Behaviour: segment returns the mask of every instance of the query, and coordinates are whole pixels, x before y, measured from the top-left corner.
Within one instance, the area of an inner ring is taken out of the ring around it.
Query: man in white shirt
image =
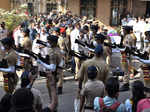
[[[47,42],[47,41],[48,33],[47,35],[46,30],[43,26],[41,29],[40,40],[46,42]],[[41,52],[40,52],[43,57],[45,57],[47,54],[47,49],[48,51],[47,47],[46,47],[42,45],[40,47],[41,51],[40,49]]]
[[[40,48],[39,50],[40,46],[41,45],[37,44],[37,40],[40,39],[40,34],[38,33],[36,37],[33,41],[32,47],[32,51],[36,54],[39,54],[40,52]],[[33,59],[33,66],[38,66],[36,61],[37,60]]]
[[[47,35],[46,30],[43,26],[41,29],[41,31],[40,38],[38,38],[42,41],[47,42],[48,33]],[[40,52],[38,52],[42,55],[41,56],[45,58],[48,53],[48,48],[42,45],[39,45],[39,48]],[[42,66],[40,64],[38,67],[39,72],[40,71],[45,72],[46,69]]]
[[[21,44],[22,40],[23,42],[24,37],[21,30],[21,26],[20,24],[14,33],[14,38],[16,47],[20,46],[18,45]]]
[[[75,24],[75,28],[74,29],[71,33],[70,35],[71,45],[71,50],[75,50],[73,51],[78,52],[80,51],[79,46],[76,42],[75,44],[75,40],[78,39],[79,39],[79,33],[80,25],[77,21]],[[76,67],[75,70],[75,79],[77,79],[77,75],[80,67],[80,62],[79,58],[75,57],[74,58]]]

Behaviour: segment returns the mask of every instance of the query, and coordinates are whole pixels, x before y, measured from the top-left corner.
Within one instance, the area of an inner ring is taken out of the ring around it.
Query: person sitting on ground
[[[34,98],[33,94],[29,89],[25,88],[20,88],[19,90],[18,88],[12,96],[11,103],[12,101],[12,108],[10,112],[35,112],[33,105],[34,103]]]
[[[0,112],[9,112],[11,108],[11,99],[12,95],[10,93],[6,93],[2,98],[0,102]]]
[[[94,66],[89,66],[87,71],[88,77],[89,80],[86,82],[85,86],[81,91],[81,96],[80,103],[81,101],[80,106],[80,112],[82,112],[83,109],[83,105],[84,107],[85,112],[90,112],[88,111],[92,112],[92,109],[94,112],[93,103],[94,99],[96,96],[103,97],[105,92],[105,87],[102,81],[96,80],[97,72],[97,68]],[[84,105],[85,103],[85,107]]]
[[[131,99],[127,99],[125,102],[126,111],[129,112],[136,112],[137,108],[137,105],[138,101],[139,101],[147,96],[144,94],[144,86],[143,82],[142,82],[138,80],[134,82],[133,81],[132,90],[132,98]]]
[[[30,89],[24,88],[20,88],[19,90],[18,88],[12,96],[11,103],[12,103],[12,107],[10,111],[11,112],[36,112],[36,109],[35,111],[33,104],[34,106],[34,96],[32,92],[31,93]],[[50,105],[41,110],[41,112],[56,112],[52,110],[55,110],[52,108],[55,103],[54,102],[56,101],[52,101]]]
[[[94,100],[94,108],[95,112],[105,111],[112,110],[110,111],[121,112],[125,112],[125,108],[124,104],[118,102],[117,99],[119,95],[119,82],[117,78],[111,77],[106,81],[106,86],[105,84],[106,88],[107,96],[103,97],[105,98],[96,97]]]

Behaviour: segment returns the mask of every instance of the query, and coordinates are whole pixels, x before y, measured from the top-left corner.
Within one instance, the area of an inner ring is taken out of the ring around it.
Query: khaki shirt
[[[21,43],[23,48],[28,50],[32,50],[32,43],[30,39],[28,38],[30,37],[24,37],[24,39],[22,43]],[[29,58],[24,57],[24,69],[30,71],[32,67],[32,60],[33,59]]]
[[[65,51],[65,45],[64,38],[63,37],[59,37],[58,41],[58,45],[60,48],[60,49]]]
[[[131,36],[133,40],[132,44],[135,46],[136,46],[136,43],[137,39],[134,33],[131,33]]]
[[[16,52],[12,49],[8,52],[9,53],[5,55],[4,59],[6,59],[8,63],[8,66],[15,66],[17,62],[17,56]]]
[[[49,56],[49,64],[55,64],[56,66],[60,66],[59,65],[61,61],[62,59],[63,61],[63,56],[60,50],[60,48],[56,47],[54,48],[50,48],[48,52]],[[61,71],[62,73],[62,69],[57,69],[57,73],[60,74]]]
[[[106,61],[107,56],[109,56],[113,53],[112,52],[111,48],[108,47],[103,45],[104,53],[103,51],[103,56]]]
[[[22,43],[21,42],[22,46],[23,47],[28,50],[32,50],[32,43],[30,39],[28,38],[30,37],[24,37],[24,39]]]
[[[93,57],[92,59],[87,60],[84,62],[82,64],[78,74],[79,78],[79,80],[83,81],[84,85],[87,81],[88,80],[87,71],[87,70],[89,66],[96,66],[98,70],[97,79],[100,80],[105,84],[106,78],[107,78],[109,73],[109,69],[108,65],[107,65],[105,60],[102,58]]]
[[[71,33],[71,29],[69,28],[67,28],[66,33],[68,35],[72,34]]]
[[[103,97],[105,92],[105,87],[102,81],[96,80],[93,81],[89,80],[88,80],[85,85],[85,87],[81,90],[81,94],[83,97],[84,95],[86,99],[85,106],[88,107],[93,107],[94,98],[97,97]]]
[[[49,56],[49,63],[52,64],[59,65],[59,63],[61,59],[61,53],[59,48],[57,47],[53,48],[50,48],[48,52]]]

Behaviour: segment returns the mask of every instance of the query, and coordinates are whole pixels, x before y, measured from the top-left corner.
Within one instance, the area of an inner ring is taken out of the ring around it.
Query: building
[[[96,17],[100,19],[104,24],[109,25],[116,25],[120,24],[120,22],[121,18],[122,18],[129,14],[134,15],[132,16],[137,17],[146,15],[150,15],[150,1],[148,0],[67,0],[67,8],[73,12],[75,14],[83,16],[86,16],[90,18],[92,17]]]
[[[116,25],[120,24],[122,18],[123,18],[130,14],[131,15],[135,17],[144,16],[144,15],[149,16],[150,16],[150,1],[148,0],[2,0],[5,1],[11,1],[11,8],[13,9],[20,5],[25,3],[28,4],[28,12],[33,15],[35,14],[42,13],[48,13],[52,10],[57,10],[62,11],[66,9],[67,9],[71,10],[73,14],[84,16],[86,16],[89,18],[95,17],[101,20],[101,22],[102,22],[107,25]]]
[[[11,8],[10,4],[10,0],[1,0],[0,4],[0,8],[7,10],[10,10],[10,6]]]
[[[12,1],[11,4],[11,8],[13,9],[18,7],[16,6],[20,6],[22,4],[27,4],[28,6],[28,12],[32,15],[42,13],[48,13],[53,10],[56,10],[61,8],[61,0],[10,0]]]

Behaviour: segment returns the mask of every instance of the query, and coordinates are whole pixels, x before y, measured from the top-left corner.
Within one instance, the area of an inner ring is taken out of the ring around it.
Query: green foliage
[[[8,11],[1,9],[0,10],[0,23],[4,21],[6,24],[6,28],[9,30],[7,31],[12,31],[23,21],[27,19],[27,15],[26,17],[25,13],[27,9],[26,5],[21,5],[19,8],[11,10],[12,11]]]

